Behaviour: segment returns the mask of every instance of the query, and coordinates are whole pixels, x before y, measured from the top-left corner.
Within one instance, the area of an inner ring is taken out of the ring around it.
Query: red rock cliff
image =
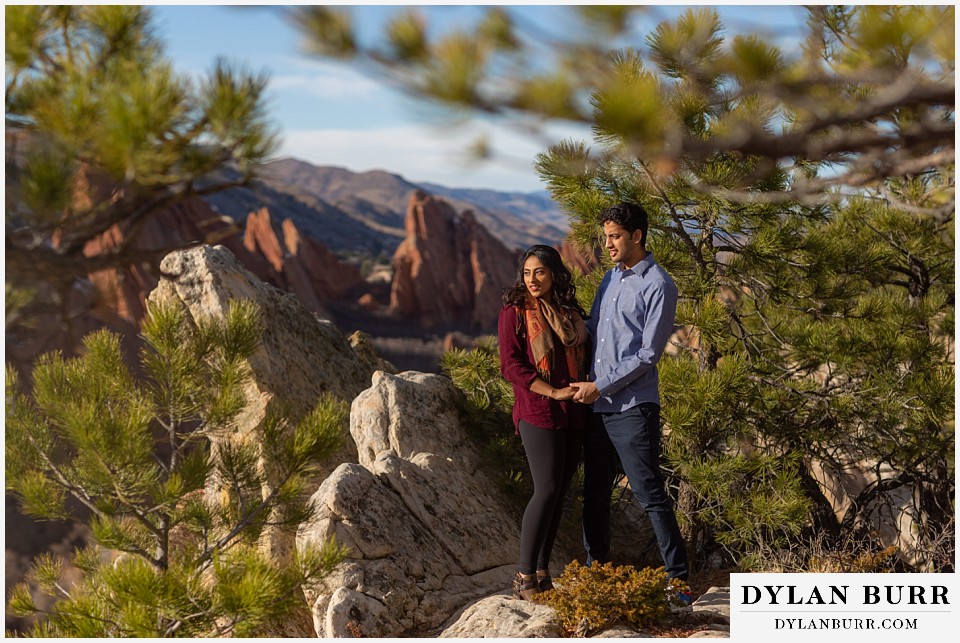
[[[264,208],[248,215],[242,248],[251,256],[246,258],[243,253],[235,252],[244,265],[262,279],[297,295],[307,309],[316,312],[325,313],[322,302],[347,297],[353,290],[362,289],[365,282],[356,266],[341,261],[327,248],[312,238],[302,235],[290,219],[285,219],[281,224],[279,232],[273,225],[269,211]]]
[[[394,254],[394,274],[390,307],[391,311],[402,316],[418,319],[424,327],[466,324],[478,330],[492,331],[496,326],[502,291],[514,281],[517,254],[509,250],[478,223],[469,211],[459,214],[444,200],[417,191],[411,196],[405,221],[406,237]]]

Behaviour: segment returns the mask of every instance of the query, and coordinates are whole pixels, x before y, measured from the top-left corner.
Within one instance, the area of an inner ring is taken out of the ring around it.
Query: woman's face
[[[552,289],[553,281],[551,271],[537,257],[532,255],[525,260],[523,267],[523,281],[530,295],[536,298],[549,298]]]

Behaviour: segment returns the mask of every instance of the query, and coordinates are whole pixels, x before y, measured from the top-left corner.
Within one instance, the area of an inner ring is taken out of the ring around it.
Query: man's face
[[[622,269],[633,266],[645,256],[645,252],[641,246],[642,234],[639,229],[631,233],[618,224],[607,220],[603,225],[605,240],[605,246],[612,260],[620,264]]]

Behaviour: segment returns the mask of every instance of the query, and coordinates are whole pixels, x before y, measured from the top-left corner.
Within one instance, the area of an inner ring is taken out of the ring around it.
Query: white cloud
[[[382,83],[361,73],[347,65],[327,62],[322,62],[283,57],[282,64],[274,64],[273,69],[284,69],[283,73],[274,72],[270,80],[270,87],[273,91],[300,90],[325,98],[343,96],[348,96],[352,99],[369,99],[383,93],[386,89]]]
[[[462,126],[436,127],[409,125],[360,130],[334,129],[287,130],[280,155],[291,156],[319,165],[341,166],[356,171],[380,169],[399,174],[411,181],[433,182],[452,187],[480,187],[511,191],[535,191],[543,188],[532,166],[535,155],[545,149],[547,143],[569,136],[583,138],[581,130],[567,127],[547,139],[533,139],[506,127],[488,124],[470,123]],[[493,161],[471,162],[468,154],[470,146],[482,133],[487,135],[491,147],[497,155]]]

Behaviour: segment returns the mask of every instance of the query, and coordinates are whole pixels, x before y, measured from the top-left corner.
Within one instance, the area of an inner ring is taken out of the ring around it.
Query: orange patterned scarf
[[[583,381],[586,376],[586,347],[588,332],[581,316],[574,310],[557,308],[542,299],[528,297],[524,313],[528,336],[536,368],[542,379],[549,383],[553,365],[552,360],[554,348],[553,334],[550,329],[559,337],[564,346],[565,357],[571,381]]]

